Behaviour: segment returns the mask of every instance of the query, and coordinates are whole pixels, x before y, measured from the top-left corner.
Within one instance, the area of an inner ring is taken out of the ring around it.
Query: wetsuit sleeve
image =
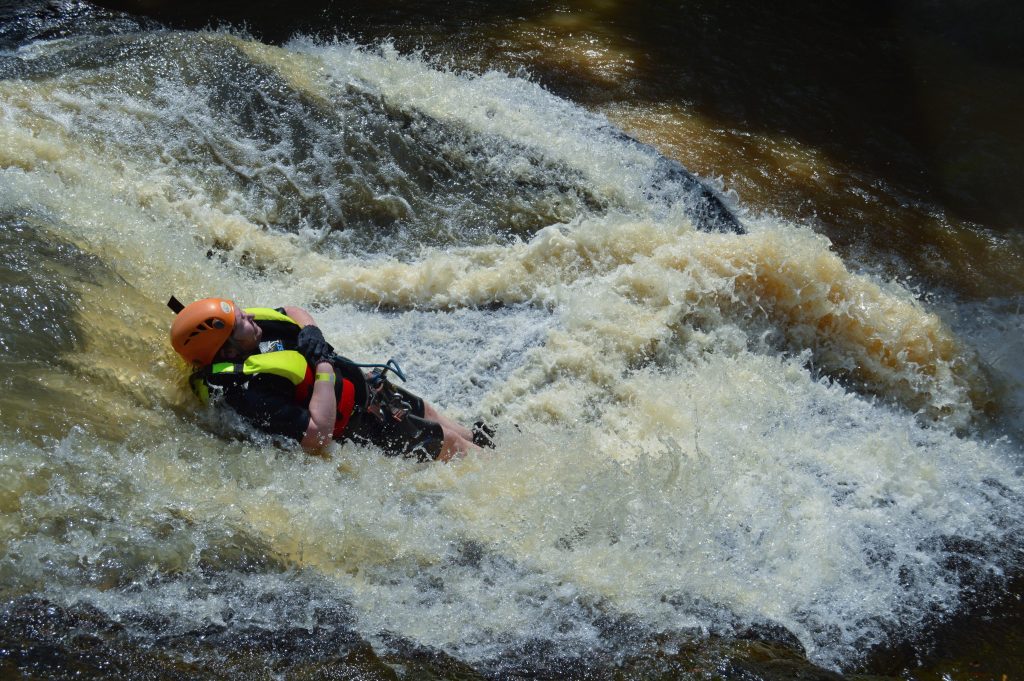
[[[292,395],[294,389],[290,382],[281,377],[272,375],[260,375],[252,378],[245,389],[234,391],[225,398],[228,404],[255,427],[267,433],[282,435],[299,441],[303,439],[310,420],[309,411],[294,403]]]

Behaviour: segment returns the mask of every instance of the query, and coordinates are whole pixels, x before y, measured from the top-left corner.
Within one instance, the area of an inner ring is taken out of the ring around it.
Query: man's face
[[[257,351],[262,334],[262,330],[254,321],[253,315],[244,312],[236,304],[235,309],[235,323],[232,331],[231,338],[234,343],[241,351],[247,355]]]

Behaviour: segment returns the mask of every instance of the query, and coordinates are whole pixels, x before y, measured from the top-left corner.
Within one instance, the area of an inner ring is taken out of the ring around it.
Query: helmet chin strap
[[[176,297],[172,295],[168,301],[167,306],[176,314],[180,313],[185,307]]]

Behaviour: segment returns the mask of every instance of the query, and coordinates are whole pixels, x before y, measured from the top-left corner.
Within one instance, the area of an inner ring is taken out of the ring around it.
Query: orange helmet
[[[212,364],[214,357],[231,335],[235,322],[235,304],[230,300],[218,298],[209,298],[200,300],[183,307],[172,298],[173,302],[178,304],[177,315],[171,327],[171,340],[173,348],[190,364],[204,366]]]

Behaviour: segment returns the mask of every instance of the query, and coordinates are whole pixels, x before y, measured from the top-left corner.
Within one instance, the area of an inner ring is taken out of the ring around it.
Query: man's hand
[[[315,366],[320,361],[331,358],[329,357],[334,354],[334,348],[325,340],[321,331],[317,326],[311,325],[307,325],[300,330],[297,337],[297,351],[305,357],[310,366]]]

